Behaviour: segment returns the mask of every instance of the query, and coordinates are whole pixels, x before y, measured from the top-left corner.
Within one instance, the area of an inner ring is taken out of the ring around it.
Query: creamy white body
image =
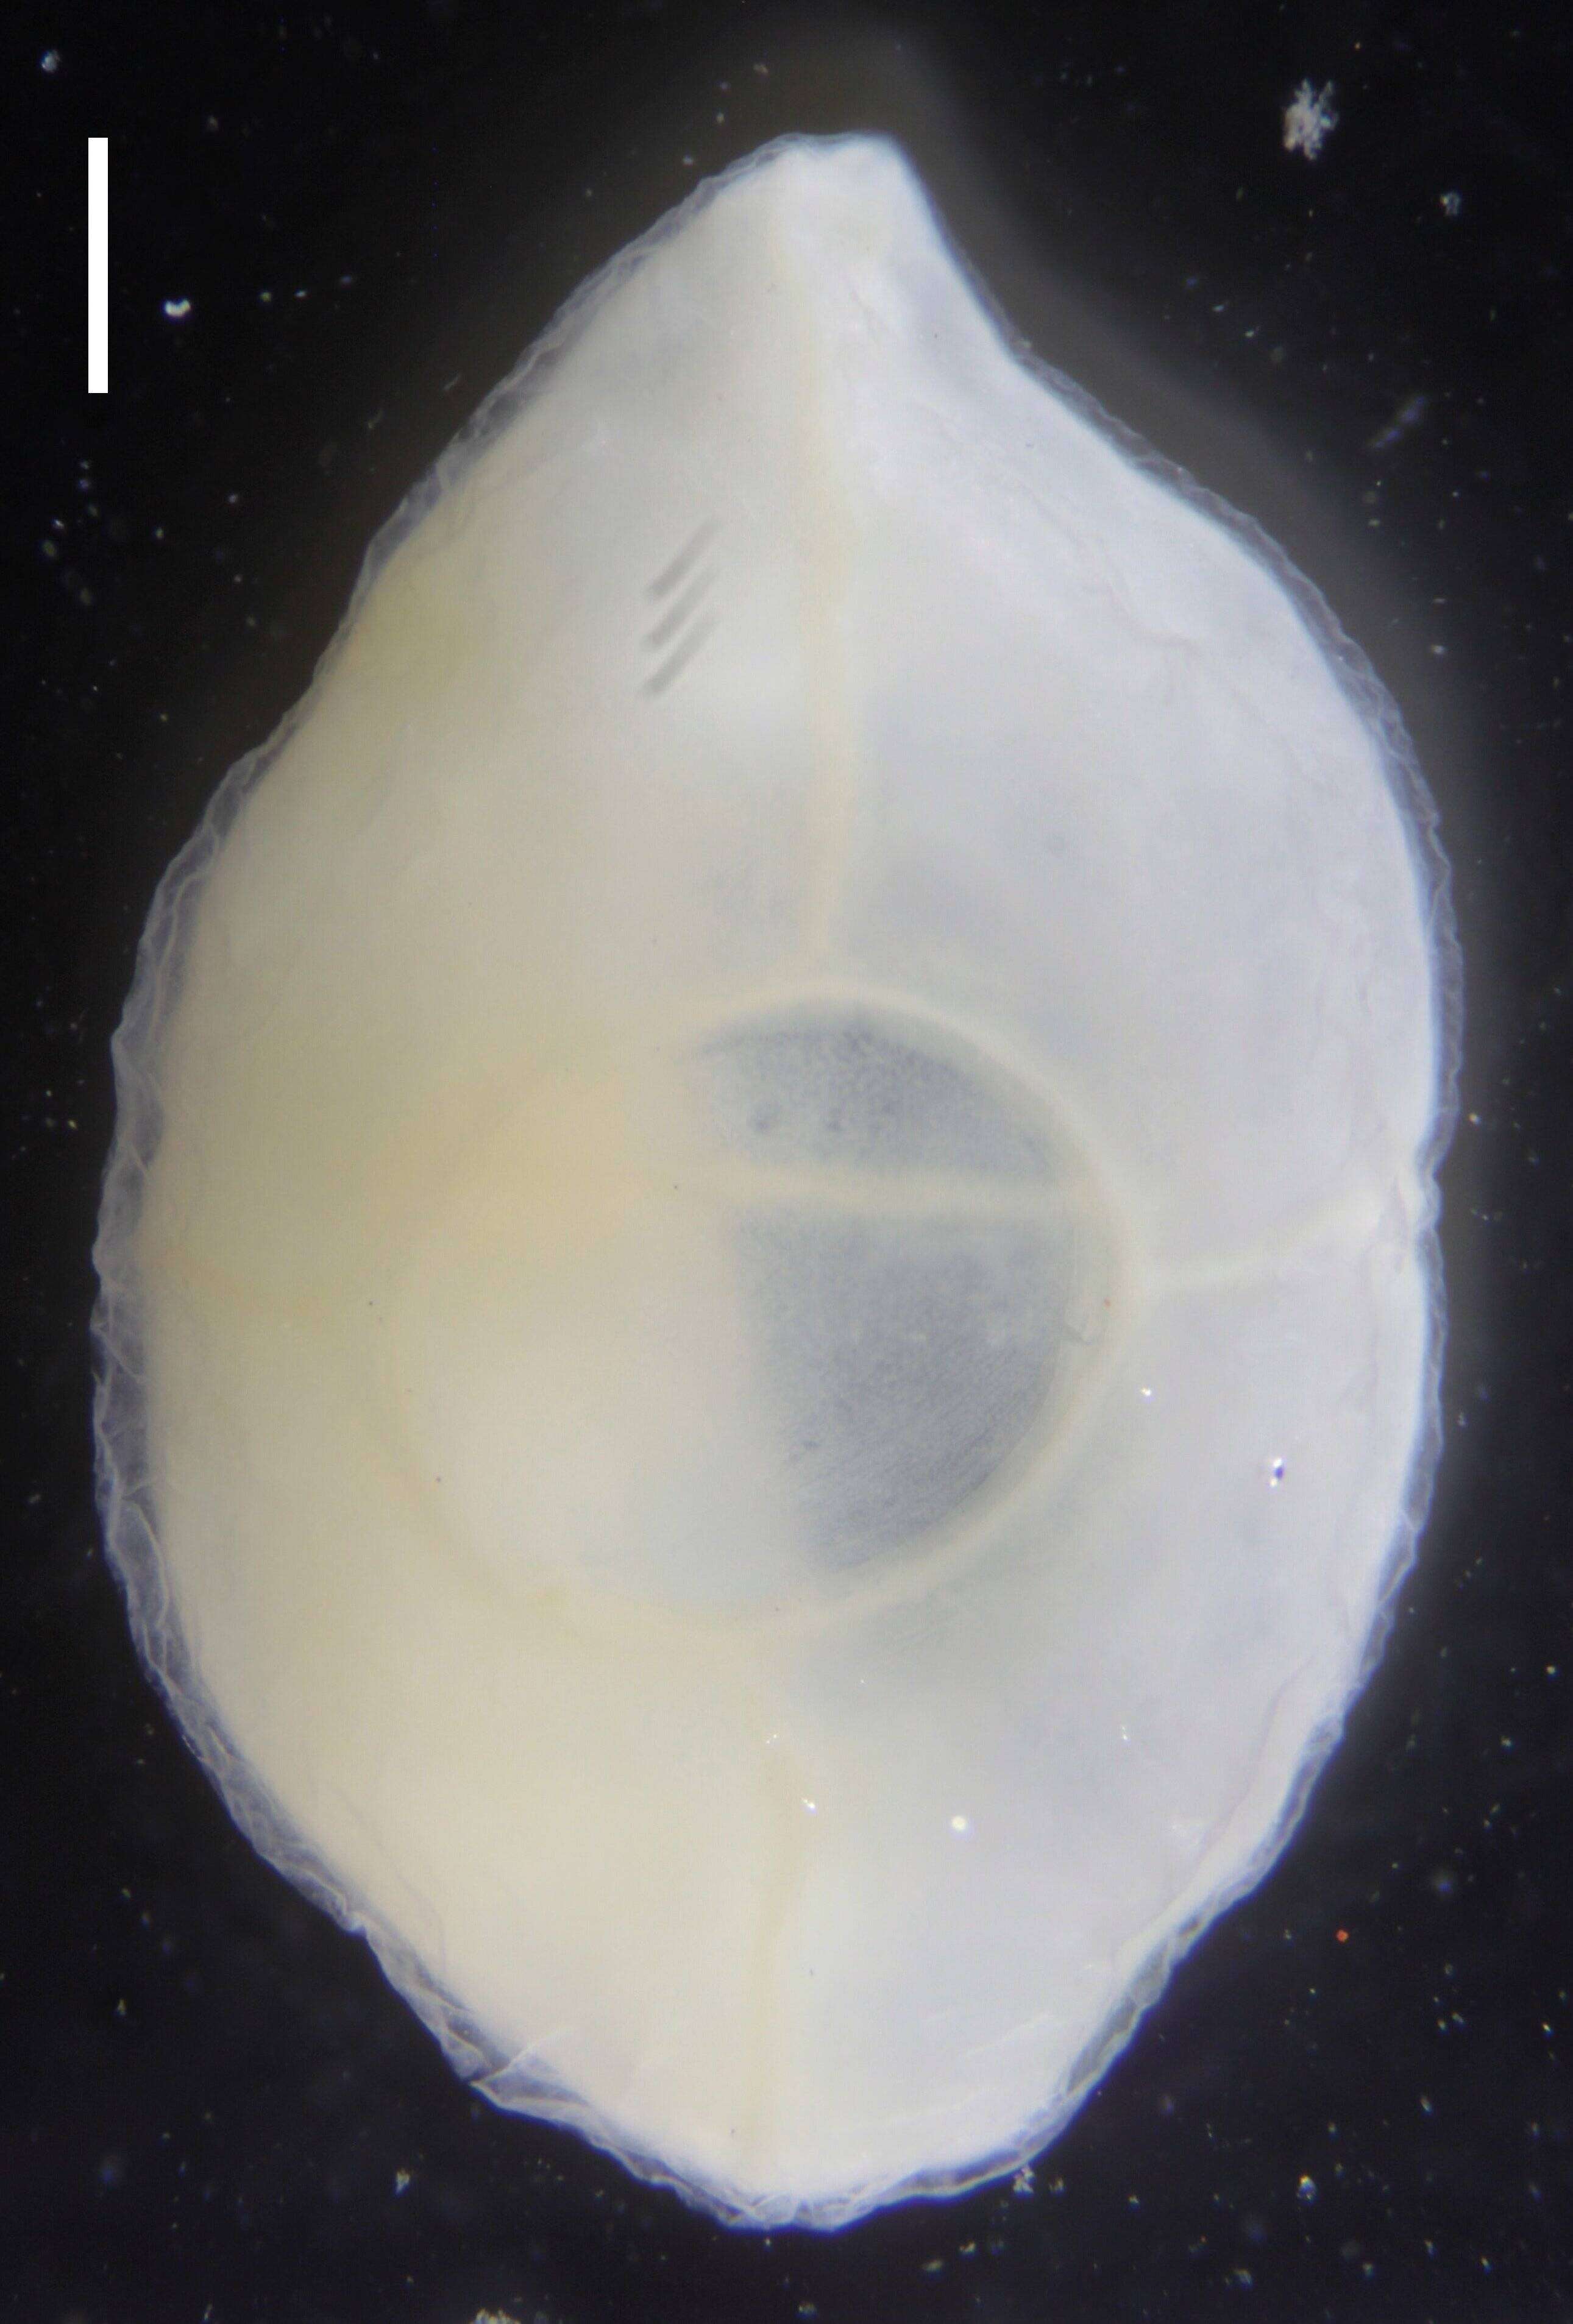
[[[285,733],[232,779],[157,903],[121,1044],[122,1118],[99,1243],[105,1515],[145,1653],[247,1828],[371,1939],[457,2061],[505,2105],[558,2116],[729,2218],[836,2223],[908,2190],[952,2188],[1023,2159],[1069,2114],[1182,1943],[1272,1860],[1369,1664],[1425,1498],[1439,1350],[1431,1167],[1446,1080],[1443,912],[1394,715],[1309,593],[1254,536],[1124,447],[1007,343],[892,147],[861,140],[779,147],[700,197],[593,288],[376,553],[337,646]]]

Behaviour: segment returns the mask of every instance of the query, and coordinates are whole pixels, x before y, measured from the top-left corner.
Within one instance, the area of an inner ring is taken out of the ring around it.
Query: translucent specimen
[[[583,292],[375,544],[342,632],[298,711],[227,782],[157,896],[116,1051],[121,1111],[98,1240],[102,1508],[142,1651],[239,1821],[271,1858],[366,1936],[458,2068],[503,2106],[561,2120],[728,2219],[835,2225],[905,2192],[951,2190],[1019,2163],[1065,2122],[1192,1936],[1274,1858],[1374,1655],[1430,1488],[1440,1323],[1433,1224],[1457,988],[1442,868],[1397,714],[1314,593],[1258,534],[1131,443],[1007,340],[893,146],[856,139],[777,145],[699,194]]]

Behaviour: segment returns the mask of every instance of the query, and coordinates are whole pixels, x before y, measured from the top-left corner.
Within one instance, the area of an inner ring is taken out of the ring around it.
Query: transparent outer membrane
[[[97,1249],[100,1503],[141,1652],[239,1824],[282,1870],[367,1940],[458,2069],[502,2106],[561,2121],[728,2221],[836,2226],[904,2194],[951,2192],[1019,2164],[1063,2126],[1193,1936],[1273,1860],[1374,1656],[1430,1490],[1442,1333],[1433,1174],[1449,1124],[1459,978],[1434,822],[1394,708],[1314,592],[1268,544],[1011,344],[893,145],[857,138],[776,144],[701,191],[581,292],[375,544],[342,630],[298,710],[227,779],[156,896],[115,1054],[121,1107]]]

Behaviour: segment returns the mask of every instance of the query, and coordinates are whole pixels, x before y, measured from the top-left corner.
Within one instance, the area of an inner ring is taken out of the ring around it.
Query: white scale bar
[[[88,392],[107,393],[107,232],[108,140],[103,136],[88,139]]]

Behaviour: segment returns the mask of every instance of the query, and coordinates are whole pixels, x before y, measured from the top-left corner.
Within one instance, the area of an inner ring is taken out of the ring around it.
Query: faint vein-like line
[[[704,615],[669,658],[645,682],[644,692],[652,696],[662,695],[699,650],[717,626],[717,616],[712,613]]]
[[[685,545],[649,585],[648,593],[652,599],[660,599],[667,595],[685,579],[718,530],[717,520],[710,519],[701,523]]]

